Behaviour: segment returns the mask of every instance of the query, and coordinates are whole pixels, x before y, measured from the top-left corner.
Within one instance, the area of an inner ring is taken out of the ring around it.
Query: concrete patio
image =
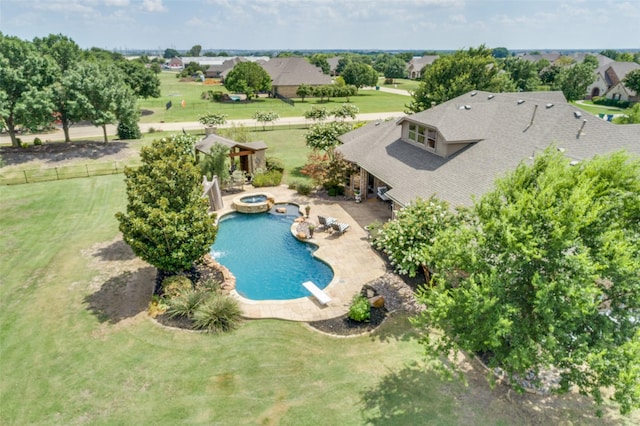
[[[387,204],[374,199],[358,203],[343,197],[324,198],[300,195],[284,186],[255,189],[246,185],[243,195],[267,191],[274,196],[276,203],[291,203],[300,206],[302,213],[307,205],[311,206],[310,220],[316,224],[318,215],[330,216],[350,225],[349,229],[342,235],[321,230],[317,230],[309,241],[319,247],[314,254],[332,267],[334,274],[332,281],[323,291],[332,298],[328,305],[321,305],[313,296],[283,301],[277,300],[257,301],[244,298],[234,290],[231,295],[239,301],[244,316],[248,318],[275,318],[296,321],[315,321],[337,317],[346,313],[354,295],[360,291],[363,285],[383,275],[386,271],[385,263],[371,247],[365,226],[375,221],[386,222],[391,216],[391,212]],[[223,195],[224,208],[216,212],[220,216],[232,211],[232,200],[240,194]]]

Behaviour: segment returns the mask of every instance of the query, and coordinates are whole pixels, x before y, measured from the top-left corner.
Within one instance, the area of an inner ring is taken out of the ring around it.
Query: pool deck
[[[277,300],[265,301],[257,301],[244,298],[234,290],[231,294],[239,301],[244,317],[253,319],[274,318],[295,321],[314,321],[338,317],[348,312],[350,303],[354,295],[360,291],[363,285],[383,275],[386,271],[385,263],[371,247],[368,238],[368,232],[362,227],[376,219],[383,221],[390,213],[383,203],[373,200],[369,207],[366,202],[357,204],[352,200],[333,201],[319,198],[302,196],[284,186],[255,189],[246,185],[243,196],[266,191],[274,196],[276,203],[292,203],[300,206],[303,213],[306,205],[311,206],[310,220],[316,224],[318,215],[335,217],[337,221],[349,224],[349,229],[341,235],[316,229],[314,237],[308,241],[319,246],[314,253],[317,257],[328,263],[333,269],[334,277],[327,287],[323,290],[332,300],[325,305],[321,305],[314,296],[282,301]],[[220,216],[232,211],[232,201],[238,194],[223,196],[224,208],[216,212]]]

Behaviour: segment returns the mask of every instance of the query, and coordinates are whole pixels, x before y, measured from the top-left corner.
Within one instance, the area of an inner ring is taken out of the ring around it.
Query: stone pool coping
[[[332,216],[340,222],[348,223],[351,227],[344,234],[330,233],[316,227],[313,238],[306,241],[319,247],[313,254],[331,266],[334,273],[333,279],[323,291],[333,299],[326,305],[320,305],[312,295],[306,297],[289,300],[276,300],[258,301],[245,298],[234,290],[230,293],[240,304],[244,317],[253,319],[274,318],[295,321],[316,321],[338,317],[346,314],[353,296],[359,292],[363,285],[383,275],[386,271],[385,263],[371,248],[367,233],[340,205],[300,195],[284,186],[269,188],[269,193],[274,196],[275,204],[291,204],[298,205],[302,211],[305,206],[311,206],[310,220],[317,223],[317,215]],[[223,197],[224,208],[215,213],[220,217],[233,211],[232,202],[238,194]],[[260,189],[244,191],[242,197],[263,193]]]

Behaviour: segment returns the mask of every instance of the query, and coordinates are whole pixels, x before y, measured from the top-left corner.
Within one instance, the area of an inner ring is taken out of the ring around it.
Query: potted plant
[[[206,126],[205,133],[206,135],[212,134],[216,132],[216,126],[223,125],[226,123],[226,119],[227,115],[220,113],[207,113],[199,118],[200,123]]]
[[[354,189],[354,194],[355,202],[357,203],[361,202],[361,193],[359,189]]]
[[[310,213],[311,206],[307,205],[308,206],[305,206],[306,217],[308,218]]]
[[[314,230],[315,230],[315,226],[314,224],[310,224],[308,228],[309,230],[310,238],[313,238]]]

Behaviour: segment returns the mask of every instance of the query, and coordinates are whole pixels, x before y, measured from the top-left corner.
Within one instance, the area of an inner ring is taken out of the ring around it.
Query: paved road
[[[191,122],[159,123],[140,123],[140,128],[143,133],[147,133],[151,129],[158,131],[175,131],[204,129],[203,125],[196,121]],[[89,126],[80,126],[70,128],[70,138],[75,141],[87,138],[102,137],[103,132],[101,127]],[[382,112],[380,113],[374,113],[358,114],[354,121],[367,121],[384,120],[401,117],[407,115],[403,112]],[[41,134],[20,135],[21,140],[26,143],[32,143],[34,138],[38,137],[44,141],[50,140],[55,141],[63,140],[64,138],[61,127],[49,133]],[[304,124],[310,124],[313,122],[302,117],[285,117],[279,119],[275,124],[279,126],[290,126]],[[249,128],[261,129],[262,125],[255,120],[251,119],[244,119],[242,120],[229,120],[226,125],[218,127],[228,127],[241,124]],[[10,145],[10,139],[8,135],[3,133],[0,137],[0,145]],[[117,134],[117,129],[115,125],[107,126],[107,132],[110,138]]]

